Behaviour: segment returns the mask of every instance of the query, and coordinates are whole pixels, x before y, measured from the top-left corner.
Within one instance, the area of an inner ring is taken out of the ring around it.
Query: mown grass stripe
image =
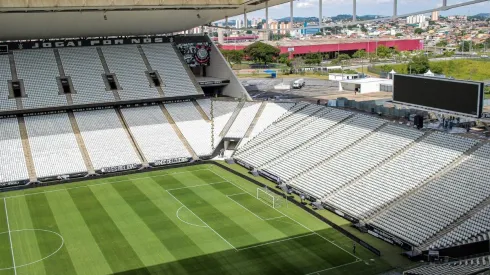
[[[113,272],[104,257],[86,224],[68,192],[66,191],[48,193],[46,196],[50,205],[61,235],[65,238],[65,245],[74,266],[77,271],[87,274],[110,274]]]
[[[41,194],[36,196],[29,196],[25,198],[30,212],[32,222],[35,229],[39,229],[48,230],[59,233],[59,229],[45,194]],[[65,245],[57,253],[50,257],[43,260],[45,271],[46,269],[46,274],[76,274],[75,269]],[[35,231],[38,245],[42,256],[46,256],[49,255],[58,249],[62,240],[58,239],[59,237],[51,233],[40,231]]]
[[[0,200],[0,269],[12,267],[13,265],[13,261],[12,256],[8,257],[9,254],[11,254],[10,238],[8,232],[7,220],[6,215],[4,200]],[[14,274],[14,270],[7,270],[3,271],[0,271],[0,275],[9,274]]]
[[[68,191],[91,233],[102,252],[107,262],[111,267],[114,272],[119,272],[129,270],[138,270],[138,274],[149,274],[148,270],[142,266],[144,266],[142,262],[131,246],[127,241],[106,211],[89,188],[81,188],[79,189],[72,189]]]
[[[42,261],[25,266],[21,266],[23,265],[31,263],[44,257],[41,252],[38,244],[35,231],[12,232],[12,241],[18,274],[32,274],[41,275],[45,274],[44,262]],[[24,197],[12,199],[6,199],[8,212],[13,214],[9,215],[9,220],[11,231],[30,229],[34,229],[34,227],[28,205]]]
[[[173,254],[176,259],[197,258],[205,253],[168,217],[166,213],[162,211],[143,193],[134,185],[130,184],[120,185],[113,186],[126,202],[140,217],[159,239],[162,244]],[[206,257],[206,262],[194,262],[193,264],[181,265],[182,270],[178,273],[186,272],[190,274],[197,272],[202,269],[203,264],[208,267],[218,267],[221,265],[212,257]],[[166,273],[170,272],[170,270],[159,270],[159,272]]]
[[[120,184],[125,187],[134,185],[129,183],[121,183],[114,185],[108,185],[101,187],[93,188],[92,191],[127,241],[133,249],[145,266],[148,266],[176,260],[174,256],[170,253],[166,247],[161,244],[158,238],[150,228],[145,223],[141,218],[124,199],[114,187]]]

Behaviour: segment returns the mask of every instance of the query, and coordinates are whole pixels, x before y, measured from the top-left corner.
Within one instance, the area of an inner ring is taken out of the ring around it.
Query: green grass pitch
[[[373,274],[368,259],[375,257],[358,246],[356,255],[352,255],[352,242],[292,203],[284,203],[276,209],[255,197],[257,186],[214,165],[202,165],[108,178],[0,194],[0,275],[37,274],[257,274]]]

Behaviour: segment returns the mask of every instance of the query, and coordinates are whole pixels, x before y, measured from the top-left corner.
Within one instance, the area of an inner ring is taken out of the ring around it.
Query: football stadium
[[[256,1],[119,1],[0,1],[0,22],[7,27],[0,30],[0,239],[0,275],[35,274],[241,274],[488,274],[490,267],[490,144],[487,137],[471,134],[469,127],[489,123],[483,110],[483,83],[415,75],[394,75],[391,107],[362,110],[345,103],[325,104],[310,100],[252,100],[212,39],[205,34],[184,35],[175,33],[218,20],[288,2],[284,0]],[[448,123],[456,128],[466,126],[465,133],[448,132]],[[414,122],[400,121],[404,116]]]

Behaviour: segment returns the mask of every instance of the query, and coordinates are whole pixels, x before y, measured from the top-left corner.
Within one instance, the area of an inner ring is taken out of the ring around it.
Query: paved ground
[[[273,87],[279,84],[284,84],[289,85],[298,78],[279,78],[275,79],[261,78],[241,78],[242,83],[245,87],[251,96],[255,99],[273,98],[280,99],[296,99],[316,101],[318,99],[322,100],[335,99],[339,97],[344,97],[353,100],[362,101],[392,98],[392,93],[384,92],[364,94],[363,95],[359,94],[356,95],[352,92],[344,92],[338,91],[338,82],[334,81],[317,79],[305,78],[305,87],[300,89],[277,90]]]

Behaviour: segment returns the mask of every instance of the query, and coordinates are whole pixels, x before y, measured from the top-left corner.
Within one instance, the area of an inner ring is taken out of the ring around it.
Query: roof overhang
[[[204,5],[202,1],[134,0],[84,0],[64,1],[60,0],[46,1],[37,1],[29,0],[19,1],[8,0],[0,2],[0,25],[4,27],[0,33],[0,40],[46,39],[51,38],[86,37],[92,37],[158,34],[177,32],[213,22],[219,20],[248,12],[264,9],[266,4],[264,0],[235,1],[231,0],[208,0]],[[272,6],[289,2],[289,0],[270,0],[268,4]],[[52,5],[33,5],[37,2],[44,3],[52,2]],[[117,5],[118,2],[131,3],[139,3],[131,5]],[[57,2],[69,2],[73,5],[61,5]],[[25,5],[7,5],[14,2]]]

